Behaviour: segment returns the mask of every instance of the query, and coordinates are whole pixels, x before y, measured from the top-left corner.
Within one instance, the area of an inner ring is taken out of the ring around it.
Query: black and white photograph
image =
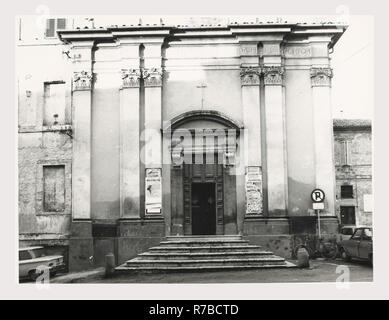
[[[67,290],[77,290],[85,285],[133,288],[133,284],[163,286],[182,284],[201,285],[264,285],[268,286],[322,284],[339,291],[348,291],[352,285],[373,285],[376,279],[376,220],[373,155],[375,101],[374,72],[375,20],[373,15],[354,12],[352,4],[339,4],[324,12],[283,14],[282,10],[267,14],[259,9],[227,14],[167,13],[139,14],[118,8],[116,14],[85,12],[65,14],[42,2],[14,16],[15,100],[13,130],[15,134],[15,236],[15,282],[19,289],[34,292],[48,286],[53,293],[65,283]],[[157,305],[153,312],[164,315],[163,305]]]

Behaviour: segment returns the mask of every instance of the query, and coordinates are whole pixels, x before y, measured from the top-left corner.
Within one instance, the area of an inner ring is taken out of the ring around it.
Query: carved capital
[[[280,66],[264,66],[262,70],[264,78],[264,84],[267,85],[282,85],[283,81],[284,67]]]
[[[123,69],[121,70],[122,84],[122,88],[135,88],[139,87],[140,83],[141,73],[139,69]]]
[[[143,69],[142,74],[143,80],[144,78],[144,83],[145,87],[157,87],[162,86],[162,77],[163,73],[161,68],[151,68],[147,69]]]
[[[242,65],[240,74],[241,80],[241,84],[242,86],[246,86],[259,85],[260,83],[260,77],[261,71],[260,67],[248,66],[243,67]]]
[[[73,91],[82,90],[90,90],[92,86],[92,81],[93,77],[91,72],[89,71],[79,71],[73,73]]]
[[[310,69],[311,81],[312,86],[331,86],[331,79],[333,75],[332,69],[328,67],[314,67]]]

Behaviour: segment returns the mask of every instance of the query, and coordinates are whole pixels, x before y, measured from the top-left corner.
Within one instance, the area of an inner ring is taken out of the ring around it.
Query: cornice
[[[285,23],[242,23],[238,24],[219,25],[189,26],[156,25],[134,26],[113,26],[105,28],[91,29],[86,28],[80,29],[58,31],[58,35],[61,41],[65,42],[70,42],[86,40],[94,40],[98,42],[107,41],[115,41],[123,37],[140,38],[159,37],[163,39],[168,38],[171,40],[183,38],[199,38],[197,37],[221,38],[254,37],[253,39],[259,41],[265,36],[273,35],[276,37],[282,37],[287,35],[306,36],[326,35],[330,36],[330,41],[329,46],[332,47],[346,29],[347,25],[331,23],[323,24]]]

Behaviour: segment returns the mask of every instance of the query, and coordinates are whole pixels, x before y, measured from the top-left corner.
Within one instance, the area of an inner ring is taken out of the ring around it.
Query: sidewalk
[[[105,269],[101,267],[102,268],[98,268],[90,270],[85,271],[68,273],[68,274],[59,275],[50,279],[50,283],[65,283],[86,282],[92,282],[95,280],[99,280],[104,279]]]
[[[373,281],[373,269],[369,264],[361,262],[353,262],[347,263],[341,260],[311,260],[311,267],[308,269],[301,269],[297,268],[289,269],[259,269],[236,271],[198,272],[182,273],[159,273],[137,274],[128,274],[120,275],[109,278],[105,278],[104,273],[104,268],[100,268],[83,272],[72,273],[52,278],[51,283],[273,283],[308,282],[335,282],[340,275],[337,271],[338,266],[346,266],[350,270],[350,282],[369,282]],[[294,263],[297,261],[290,261]]]

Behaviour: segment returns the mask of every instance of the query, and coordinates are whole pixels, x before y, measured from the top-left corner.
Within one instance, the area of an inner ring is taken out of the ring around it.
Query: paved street
[[[355,262],[347,263],[341,260],[312,260],[310,269],[300,269],[296,268],[288,269],[264,269],[244,271],[184,273],[154,274],[129,274],[116,276],[112,278],[105,278],[103,269],[102,268],[91,271],[58,276],[52,279],[52,283],[272,283],[279,282],[283,283],[288,282],[334,282],[341,274],[336,272],[336,268],[340,265],[347,266],[350,270],[350,281],[355,282],[368,282],[373,281],[373,269],[369,264],[362,262]]]

